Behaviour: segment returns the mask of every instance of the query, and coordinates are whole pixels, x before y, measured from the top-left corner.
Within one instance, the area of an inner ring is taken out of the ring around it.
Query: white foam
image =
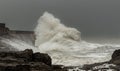
[[[38,46],[41,44],[48,42],[48,41],[53,42],[58,42],[63,44],[74,43],[74,41],[80,41],[80,32],[76,29],[68,27],[67,28],[61,23],[59,19],[55,18],[53,15],[48,13],[49,12],[45,12],[43,15],[43,17],[42,15],[38,21],[38,25],[37,25],[35,30],[36,40],[35,45]]]
[[[56,18],[51,14],[47,12],[45,12],[40,18],[38,21],[38,24],[35,30],[36,39],[35,43],[35,47],[36,46],[39,48],[40,52],[47,53],[52,57],[53,63],[54,64],[61,64],[69,66],[70,65],[75,66],[80,65],[93,63],[97,62],[101,62],[109,60],[111,55],[114,50],[119,48],[119,46],[118,44],[118,48],[112,48],[116,46],[110,45],[106,45],[108,44],[103,45],[99,44],[89,43],[81,40],[80,32],[76,29],[74,28],[68,27],[62,24],[58,18]]]

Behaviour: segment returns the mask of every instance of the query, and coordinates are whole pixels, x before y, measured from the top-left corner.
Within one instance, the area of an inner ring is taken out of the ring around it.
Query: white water
[[[36,47],[32,46],[28,44],[23,41],[22,41],[15,39],[4,39],[1,41],[10,45],[19,50],[23,50],[27,48],[30,48],[34,50],[34,52],[38,52],[48,53],[52,58],[53,65],[54,64],[60,64],[68,66],[76,66],[80,65],[93,63],[98,62],[103,62],[109,60],[110,60],[112,52],[117,49],[120,49],[120,45],[106,44],[101,44],[89,43],[85,41],[81,40],[80,32],[76,29],[75,28],[67,27],[61,23],[59,19],[54,17],[53,15],[47,12],[45,12],[40,18],[38,21],[38,25],[36,26],[35,33],[36,37],[35,44]]]

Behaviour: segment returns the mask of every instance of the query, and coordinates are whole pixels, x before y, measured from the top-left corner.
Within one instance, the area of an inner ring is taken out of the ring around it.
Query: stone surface
[[[0,52],[0,71],[66,71],[66,69],[64,69],[63,70],[62,65],[52,65],[52,61],[51,57],[47,54],[36,52],[38,53],[32,53],[34,52],[30,49],[27,49],[23,51],[10,51],[4,52],[6,51]]]
[[[53,71],[53,69],[51,65],[51,60],[50,56],[46,55],[48,54],[38,53],[40,52],[36,53],[32,53],[34,52],[30,49],[27,49],[23,51],[16,51],[4,52],[0,52],[0,71]]]
[[[38,53],[34,53],[33,56],[33,61],[36,62],[43,62],[48,65],[51,66],[52,62],[51,63],[52,60],[48,54],[45,54],[37,52]]]
[[[112,58],[113,60],[117,58],[118,57],[120,57],[120,49],[116,50],[115,50],[112,55]]]
[[[111,58],[113,58],[109,61],[114,64],[120,65],[120,49],[116,50],[113,52],[113,53]]]
[[[34,53],[33,52],[31,49],[27,49],[23,51],[14,51],[0,52],[0,71],[67,71],[69,70],[74,71],[78,71],[82,70],[86,71],[88,70],[97,71],[102,70],[100,71],[105,71],[109,70],[114,71],[120,71],[119,58],[119,54],[120,50],[116,50],[113,54],[111,58],[113,58],[110,61],[106,62],[91,64],[87,65],[89,64],[82,66],[84,67],[75,67],[77,66],[73,67],[74,66],[65,67],[62,65],[52,65],[52,61],[51,57],[47,54],[42,53],[38,52]]]

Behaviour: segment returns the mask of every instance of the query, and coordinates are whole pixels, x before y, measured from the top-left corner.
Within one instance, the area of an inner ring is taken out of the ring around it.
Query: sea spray
[[[18,51],[22,51],[26,49],[31,49],[35,52],[39,52],[38,48],[34,47],[33,45],[29,44],[26,42],[19,39],[12,38],[12,39],[0,37],[1,38],[1,42],[5,44],[5,48],[7,45],[8,48],[12,48],[11,47]]]
[[[47,53],[52,57],[53,63],[54,64],[60,64],[68,66],[75,66],[80,65],[93,63],[97,62],[101,62],[109,60],[112,53],[115,49],[119,49],[114,47],[116,46],[103,45],[91,43],[86,42],[82,40],[81,39],[80,33],[77,29],[69,27],[66,26],[62,24],[58,18],[56,18],[51,14],[47,12],[45,12],[38,20],[38,25],[36,27],[35,32],[36,38],[35,42],[35,46],[38,47],[40,52]]]
[[[38,24],[35,30],[36,39],[35,42],[35,46],[38,46],[45,43],[49,41],[62,43],[66,45],[66,43],[71,43],[75,41],[78,42],[80,41],[80,33],[77,29],[64,26],[60,21],[58,18],[56,18],[51,14],[47,12],[46,11],[43,15],[43,17],[42,15],[38,21]]]
[[[98,62],[102,62],[110,60],[112,54],[114,50],[119,49],[120,49],[120,45],[107,44],[103,44],[89,43],[85,41],[81,40],[80,32],[76,29],[75,28],[67,27],[63,24],[62,24],[58,18],[56,18],[51,14],[47,12],[45,12],[40,18],[38,21],[38,24],[35,29],[36,40],[35,41],[35,46],[27,42],[27,41],[31,41],[27,38],[26,40],[23,34],[19,35],[19,39],[13,37],[9,39],[10,38],[3,38],[2,36],[0,41],[3,43],[5,43],[5,45],[9,47],[9,46],[14,48],[20,51],[22,50],[29,49],[33,49],[34,52],[48,53],[52,58],[53,65],[54,64],[61,64],[67,66],[76,66],[85,64],[89,64]],[[24,40],[22,40],[23,38]],[[26,41],[24,41],[25,39]]]

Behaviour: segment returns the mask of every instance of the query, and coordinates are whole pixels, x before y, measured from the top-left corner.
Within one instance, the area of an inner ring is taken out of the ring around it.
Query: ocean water
[[[51,56],[53,64],[59,64],[67,66],[80,66],[86,64],[90,64],[98,62],[102,62],[107,61],[111,59],[111,56],[114,50],[119,49],[120,49],[120,47],[119,43],[115,44],[107,42],[101,43],[99,41],[95,41],[96,38],[92,39],[81,38],[81,32],[74,28],[66,26],[60,22],[60,20],[51,14],[47,12],[45,12],[38,20],[38,24],[35,29],[34,31],[36,36],[35,44],[33,45],[30,44],[22,40],[18,39],[12,39],[2,38],[2,40],[1,41],[19,50],[23,50],[28,48],[29,49],[33,49],[34,52],[48,53]]]

